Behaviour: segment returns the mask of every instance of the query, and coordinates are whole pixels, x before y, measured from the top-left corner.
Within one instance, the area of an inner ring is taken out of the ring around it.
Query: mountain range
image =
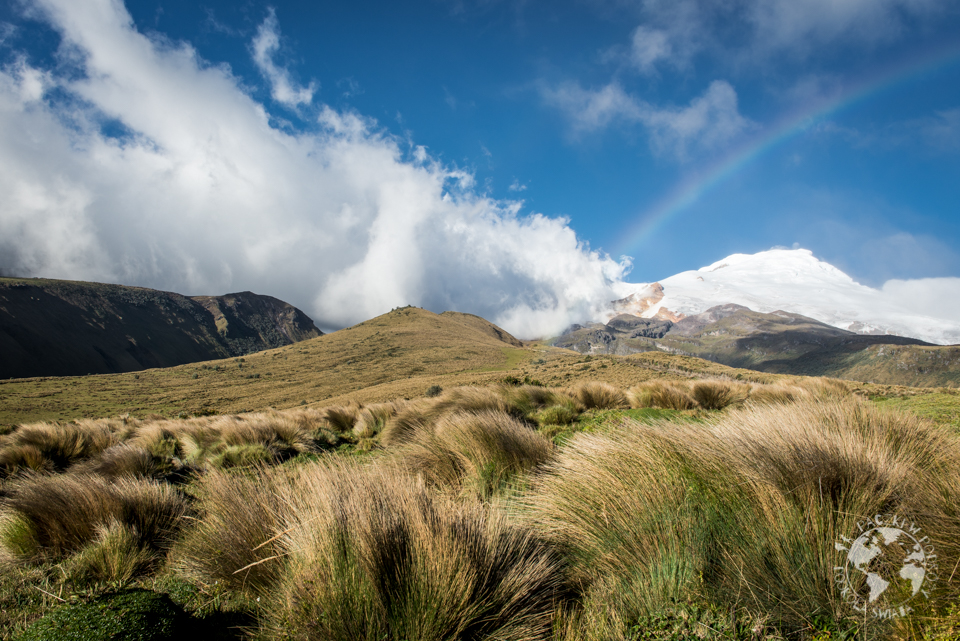
[[[925,314],[912,308],[910,299],[859,284],[837,268],[814,257],[810,251],[776,249],[752,255],[735,254],[706,267],[681,273],[658,282],[620,285],[624,296],[610,303],[597,322],[573,325],[550,344],[586,353],[624,354],[658,351],[694,356],[730,366],[775,373],[828,376],[896,385],[955,385],[960,383],[960,347],[942,344],[960,342],[960,325],[956,320]]]
[[[808,249],[774,249],[754,254],[734,254],[702,268],[683,272],[656,282],[635,284],[622,283],[617,286],[621,298],[610,305],[604,318],[593,319],[603,323],[620,313],[676,321],[686,316],[699,314],[719,305],[736,304],[764,314],[782,311],[798,314],[853,333],[879,335],[888,334],[919,339],[928,343],[944,345],[960,343],[960,319],[952,317],[946,300],[939,300],[934,312],[929,305],[923,305],[924,298],[905,281],[891,281],[879,289],[863,285],[829,263],[817,259]],[[943,279],[950,281],[960,296],[960,279]]]
[[[74,375],[127,372],[237,356],[289,344],[322,335],[310,318],[297,308],[273,297],[244,292],[225,295],[188,297],[176,293],[119,285],[60,280],[0,278],[0,378]]]

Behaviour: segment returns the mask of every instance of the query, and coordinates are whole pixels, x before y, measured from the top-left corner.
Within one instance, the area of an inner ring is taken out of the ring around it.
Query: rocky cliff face
[[[18,279],[0,278],[0,378],[127,372],[235,356],[288,344],[322,334],[300,310],[277,299],[248,292],[218,297],[189,298],[176,293],[116,285],[43,279]]]
[[[213,317],[218,333],[234,353],[246,353],[293,343],[322,335],[310,318],[297,308],[276,298],[246,291],[222,296],[197,296],[192,299],[201,304]]]

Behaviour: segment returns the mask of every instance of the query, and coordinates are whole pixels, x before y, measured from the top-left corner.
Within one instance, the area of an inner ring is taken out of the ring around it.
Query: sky
[[[893,282],[929,301],[960,290],[960,5],[950,0],[476,0],[272,2],[193,0],[0,0],[0,274],[136,284],[193,295],[249,290],[291,301],[329,331],[405,305],[477,313],[524,337],[545,336],[592,315],[627,282],[651,282],[740,253],[801,246],[872,288]]]

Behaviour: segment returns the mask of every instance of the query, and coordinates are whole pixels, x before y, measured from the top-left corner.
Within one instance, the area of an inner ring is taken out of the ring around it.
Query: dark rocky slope
[[[0,278],[0,378],[128,372],[228,357],[286,345],[322,334],[302,311],[280,300],[247,292],[215,297],[206,296],[191,298],[179,294],[136,287],[62,280]]]

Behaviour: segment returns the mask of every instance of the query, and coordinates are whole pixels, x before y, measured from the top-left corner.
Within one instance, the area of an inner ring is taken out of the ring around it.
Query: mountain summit
[[[909,294],[861,285],[839,269],[814,257],[811,251],[804,249],[773,249],[755,254],[734,254],[700,269],[683,272],[654,283],[624,284],[619,285],[620,299],[612,302],[605,317],[599,320],[604,323],[619,314],[629,314],[645,318],[674,321],[703,312],[718,305],[737,304],[762,313],[784,311],[802,315],[832,326],[860,334],[877,335],[887,334],[915,338],[940,345],[960,343],[960,323],[955,319],[929,316],[915,310]]]

